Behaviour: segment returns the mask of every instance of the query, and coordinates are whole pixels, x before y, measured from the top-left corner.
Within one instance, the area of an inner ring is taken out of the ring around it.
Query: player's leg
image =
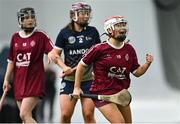
[[[71,118],[73,114],[74,110],[77,100],[78,99],[70,99],[72,98],[68,95],[71,94],[73,91],[74,83],[70,81],[64,80],[63,80],[61,84],[60,95],[60,111],[61,113],[60,118],[60,122],[63,123],[69,123],[71,122]]]
[[[19,111],[20,110],[22,101],[16,101]]]
[[[45,119],[44,115],[44,111],[45,107],[46,98],[42,100],[38,106],[37,110],[38,108],[37,112],[38,110],[40,120],[41,120],[43,123]]]
[[[21,105],[20,112],[20,116],[23,121],[23,122],[28,123],[38,123],[33,119],[32,115],[32,111],[40,100],[39,97],[27,97],[23,99]]]
[[[125,107],[118,105],[118,107],[122,114],[125,120],[125,123],[131,124],[132,122],[132,118],[130,105]]]
[[[96,122],[94,116],[94,105],[93,101],[89,98],[82,98],[81,101],[82,106],[82,110],[83,116],[85,123],[95,123]]]
[[[116,104],[112,103],[108,103],[110,104],[106,104],[100,107],[97,108],[100,110],[100,111],[104,116],[110,123],[125,123],[125,121],[122,114],[119,110]]]
[[[22,101],[16,101],[19,111],[20,111]],[[24,122],[21,118],[22,122],[23,124]],[[20,112],[19,115],[20,117]]]
[[[61,115],[60,119],[61,117],[60,122],[63,123],[70,123],[71,122],[71,118],[73,114],[74,110],[77,100],[75,99],[70,99],[69,95],[65,94],[61,94],[60,97],[60,107]]]
[[[95,107],[93,102],[92,99],[88,98],[82,98],[81,101],[82,108],[82,112],[85,123],[94,123],[96,122],[94,116],[94,109]],[[81,88],[83,92],[83,93],[88,94],[89,94],[89,90],[91,86],[92,81],[84,81],[86,82],[82,82]]]

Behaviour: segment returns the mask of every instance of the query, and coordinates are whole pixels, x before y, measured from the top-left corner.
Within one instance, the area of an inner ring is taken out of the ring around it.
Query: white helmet
[[[127,30],[125,31],[128,32],[127,20],[122,16],[113,16],[111,17],[106,20],[105,19],[104,25],[104,29],[107,34],[109,34],[108,29],[110,29],[114,30],[114,25],[119,24],[117,23],[125,22],[126,24],[127,25],[123,28]]]

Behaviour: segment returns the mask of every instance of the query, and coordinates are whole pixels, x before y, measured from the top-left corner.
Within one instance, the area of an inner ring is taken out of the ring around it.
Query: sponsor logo
[[[92,37],[88,36],[85,37],[85,38],[87,41],[92,40]]]
[[[69,53],[71,55],[77,55],[82,54],[82,55],[89,49],[79,49],[75,50],[70,50]]]
[[[116,55],[117,59],[121,59],[121,55]]]
[[[111,58],[113,57],[109,54],[107,54],[106,56],[107,58]]]
[[[23,43],[22,45],[23,47],[27,46],[27,43]]]
[[[109,69],[108,76],[108,77],[113,78],[117,78],[121,80],[124,79],[126,79],[126,77],[124,73],[125,73],[126,68],[124,67],[125,68],[116,67],[112,67]]]
[[[21,53],[17,54],[16,58],[17,60],[16,65],[17,67],[24,66],[29,66],[30,62],[31,53]]]

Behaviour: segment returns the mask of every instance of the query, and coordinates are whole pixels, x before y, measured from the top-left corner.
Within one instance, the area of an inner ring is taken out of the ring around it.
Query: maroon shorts
[[[99,100],[92,99],[95,105],[95,107],[97,107],[98,108],[110,103],[111,103],[111,102]]]

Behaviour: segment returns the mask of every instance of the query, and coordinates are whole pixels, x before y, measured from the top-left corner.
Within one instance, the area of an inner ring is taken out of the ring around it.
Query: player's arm
[[[53,48],[48,54],[48,63],[52,62],[56,63],[58,58],[60,58],[61,52],[60,50]]]
[[[60,77],[62,77],[66,75],[67,75],[71,74],[74,70],[70,67],[65,64],[61,57],[62,51],[62,50],[54,48],[51,52],[48,53],[48,61],[53,62],[59,66],[61,69],[62,67],[63,73],[62,75],[64,75]]]
[[[75,77],[75,81],[73,94],[78,96],[79,99],[80,95],[82,92],[81,87],[80,89],[82,77],[83,76],[84,66],[81,62],[81,60],[77,66]]]
[[[146,56],[146,63],[138,67],[135,73],[133,73],[136,77],[140,77],[142,75],[147,71],[153,60],[153,56],[148,54]]]
[[[51,50],[48,54],[48,60],[51,62],[53,62],[59,66],[59,67],[64,68],[66,66],[63,61],[61,57],[62,50],[54,48],[54,49]]]
[[[3,89],[5,91],[9,91],[11,87],[10,85],[10,81],[11,77],[14,67],[14,66],[13,62],[8,62],[8,63],[5,76],[4,78]]]

